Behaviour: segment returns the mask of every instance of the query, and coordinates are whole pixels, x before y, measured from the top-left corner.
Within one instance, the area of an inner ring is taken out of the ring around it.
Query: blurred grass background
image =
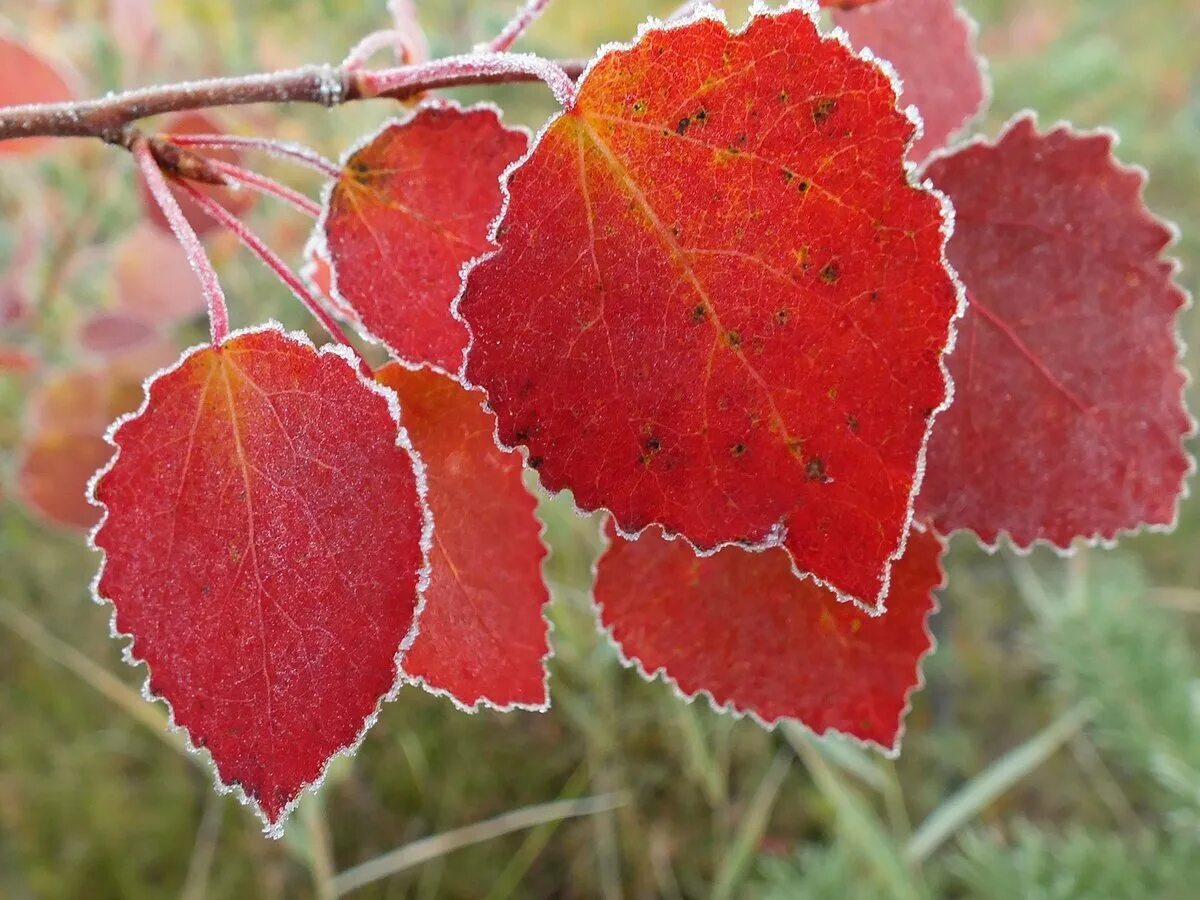
[[[1200,503],[1186,502],[1175,534],[1134,538],[1114,552],[984,556],[966,538],[954,541],[926,689],[916,699],[902,756],[894,762],[784,728],[774,733],[678,702],[666,685],[642,683],[598,636],[588,604],[587,571],[596,547],[593,524],[548,500],[556,646],[550,714],[467,715],[412,688],[387,708],[353,762],[340,762],[319,797],[306,799],[283,842],[265,840],[251,814],[212,791],[211,780],[161,728],[162,708],[136,699],[142,673],[124,666],[108,633],[108,611],[88,602],[95,561],[79,535],[41,524],[14,499],[11,483],[31,391],[56,367],[79,362],[72,336],[87,311],[107,303],[105,280],[71,260],[114,242],[140,219],[130,159],[95,142],[69,142],[50,157],[0,166],[0,271],[14,259],[23,234],[42,234],[27,284],[36,313],[3,340],[34,349],[44,366],[30,375],[0,377],[0,457],[7,483],[0,511],[0,897],[320,897],[347,883],[329,876],[402,846],[523,807],[590,795],[616,795],[619,807],[559,822],[560,805],[542,811],[551,822],[449,852],[445,837],[420,846],[428,860],[360,889],[361,897],[804,897],[1186,898],[1200,883]],[[1149,203],[1182,228],[1183,284],[1195,293],[1200,260],[1200,8],[1198,0],[968,0],[990,62],[996,97],[980,131],[990,134],[1021,108],[1121,132],[1120,157],[1150,169]],[[4,28],[76,67],[86,96],[138,84],[339,59],[360,36],[386,22],[383,0],[159,0],[139,22],[154,38],[149,50],[129,27],[115,31],[107,1],[4,3]],[[628,39],[645,16],[670,12],[671,0],[559,0],[525,44],[550,56],[587,56],[600,42]],[[395,109],[385,103],[342,109],[252,109],[223,116],[230,130],[302,139],[332,156]],[[301,310],[258,264],[216,237],[210,241],[239,325],[272,315],[297,328],[308,325]],[[418,4],[436,54],[462,50],[497,31],[518,0],[440,0]],[[298,262],[308,223],[264,201],[248,217],[280,252]],[[496,99],[511,120],[537,126],[552,109],[537,85],[461,94]],[[175,336],[182,346],[203,337],[201,322]],[[1195,339],[1196,315],[1188,313],[1184,328]],[[734,23],[745,7],[729,4]]]

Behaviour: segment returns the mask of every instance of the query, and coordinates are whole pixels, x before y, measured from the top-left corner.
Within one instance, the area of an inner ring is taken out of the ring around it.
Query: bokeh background
[[[555,553],[546,568],[555,588],[552,712],[464,715],[445,701],[408,688],[385,711],[354,761],[339,761],[319,797],[306,799],[282,842],[264,839],[251,813],[212,791],[211,777],[164,729],[164,709],[138,698],[142,673],[127,667],[87,589],[97,560],[84,546],[81,483],[105,452],[98,438],[108,420],[138,403],[141,376],[206,334],[191,280],[170,243],[156,240],[146,221],[128,155],[95,142],[66,141],[37,160],[0,160],[0,542],[0,897],[324,897],[347,883],[331,876],[372,859],[383,876],[355,893],[363,897],[1192,898],[1200,876],[1200,498],[1184,504],[1177,531],[1126,540],[1118,551],[984,555],[967,539],[954,540],[925,690],[916,698],[901,756],[893,763],[848,744],[720,716],[624,669],[596,629],[586,590],[596,528],[557,500],[542,503]],[[1120,157],[1150,169],[1149,205],[1181,227],[1182,283],[1195,292],[1200,261],[1200,4],[1195,0],[966,0],[991,67],[995,98],[978,131],[991,135],[1019,109],[1120,131]],[[155,82],[338,60],[360,36],[387,23],[383,0],[5,0],[0,29],[69,67],[81,96]],[[645,16],[671,12],[672,0],[558,0],[524,44],[549,56],[586,56],[604,41],[629,39]],[[221,128],[306,141],[333,157],[397,108],[376,102],[338,110],[257,108],[217,114]],[[310,326],[298,304],[225,234],[206,238],[227,288],[236,325],[274,316],[293,328]],[[436,54],[461,51],[497,32],[518,0],[430,0],[416,3]],[[251,225],[298,265],[309,223],[266,199],[246,212]],[[459,93],[498,101],[511,120],[536,126],[553,110],[538,85]],[[500,825],[455,831],[517,809],[539,825],[503,835]],[[270,163],[265,170],[313,193],[318,184]],[[1185,312],[1184,331],[1196,337],[1197,316]],[[745,5],[730,2],[731,21],[741,22]]]

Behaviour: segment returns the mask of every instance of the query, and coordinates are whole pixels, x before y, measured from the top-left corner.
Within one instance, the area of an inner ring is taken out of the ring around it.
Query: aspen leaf
[[[235,335],[219,346],[197,347],[150,382],[142,409],[110,432],[118,453],[94,483],[93,496],[107,512],[92,541],[105,554],[95,593],[115,606],[114,632],[132,637],[127,657],[148,664],[147,691],[170,704],[174,723],[211,754],[221,785],[235,787],[258,809],[274,835],[304,787],[318,780],[332,754],[356,745],[397,680],[398,656],[413,627],[425,565],[422,539],[427,529],[419,464],[399,436],[393,395],[367,382],[338,350],[317,351],[301,336],[266,327]]]
[[[495,418],[481,409],[482,395],[467,391],[453,379],[428,369],[410,370],[392,362],[376,375],[379,381],[397,392],[410,438],[426,464],[429,503],[435,523],[434,540],[430,552],[430,579],[418,634],[403,663],[404,672],[436,693],[445,693],[463,708],[544,708],[548,703],[545,660],[550,653],[544,607],[549,598],[540,570],[546,551],[535,514],[535,500],[523,486],[521,458],[497,448],[494,439]]]
[[[611,545],[599,561],[595,594],[602,621],[625,658],[649,676],[661,674],[689,698],[704,691],[716,706],[751,715],[769,726],[784,718],[795,719],[818,734],[833,729],[893,752],[897,749],[909,696],[920,684],[920,661],[934,646],[926,622],[937,606],[932,592],[943,584],[940,540],[931,533],[914,529],[904,556],[896,563],[886,614],[874,618],[811,581],[794,578],[786,554],[776,548],[755,554],[732,546],[706,558],[697,558],[683,541],[668,541],[651,531],[632,542],[621,539],[609,525]]]
[[[1042,133],[1030,115],[1017,118],[994,143],[977,143],[931,161],[927,175],[954,200],[958,222],[947,252],[967,287],[969,305],[950,364],[956,389],[953,405],[940,419],[930,444],[927,475],[918,506],[941,532],[969,529],[990,546],[1005,532],[1022,549],[1041,539],[1064,549],[1077,537],[1107,541],[1141,525],[1170,527],[1192,463],[1181,442],[1194,428],[1182,399],[1186,376],[1180,367],[1176,318],[1188,297],[1175,281],[1177,264],[1163,255],[1175,232],[1145,208],[1142,197],[1145,173],[1118,164],[1112,154],[1112,134],[1079,132],[1062,124]]]
[[[362,330],[382,341],[394,357],[415,365],[430,363],[449,373],[459,371],[467,332],[450,314],[450,306],[460,288],[462,266],[488,249],[488,228],[501,209],[500,175],[528,149],[526,133],[505,127],[492,107],[461,108],[448,102],[424,105],[408,120],[389,123],[346,159],[342,175],[329,192],[322,224],[328,260],[332,263],[334,305],[352,308]]]
[[[580,84],[577,103],[547,127],[528,157],[506,180],[510,201],[495,236],[500,248],[471,269],[457,310],[474,335],[464,374],[488,393],[502,444],[523,447],[549,490],[570,488],[582,509],[608,508],[627,535],[656,522],[707,552],[728,543],[786,546],[797,568],[872,608],[884,599],[891,562],[902,552],[919,462],[930,423],[948,394],[941,360],[959,304],[957,286],[943,263],[944,215],[940,197],[911,184],[902,160],[915,126],[896,108],[894,87],[882,70],[818,30],[805,8],[758,15],[737,35],[709,17],[676,27],[647,27],[635,44],[603,53]]]
[[[62,102],[74,99],[75,94],[65,73],[43,56],[15,39],[0,34],[0,106]],[[0,156],[25,156],[43,152],[56,144],[53,138],[40,137],[0,141]]]

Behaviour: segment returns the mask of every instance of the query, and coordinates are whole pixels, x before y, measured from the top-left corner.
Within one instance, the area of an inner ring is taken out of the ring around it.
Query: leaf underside
[[[1124,529],[1171,524],[1191,464],[1181,441],[1193,428],[1183,401],[1185,375],[1178,362],[1176,318],[1187,297],[1175,281],[1176,264],[1162,255],[1173,239],[1173,230],[1147,212],[1141,194],[1145,176],[1114,161],[1111,134],[1082,134],[1062,125],[1042,134],[1031,116],[1022,116],[993,144],[975,144],[932,162],[926,174],[953,200],[958,216],[947,254],[966,285],[970,305],[949,363],[955,384],[955,402],[939,420],[929,446],[927,475],[917,508],[942,532],[971,529],[989,546],[1006,532],[1020,548],[1042,539],[1064,549],[1077,537],[1113,539]]]

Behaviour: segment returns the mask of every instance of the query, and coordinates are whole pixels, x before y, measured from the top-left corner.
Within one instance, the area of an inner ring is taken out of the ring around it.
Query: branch
[[[402,100],[434,89],[471,85],[541,81],[545,73],[528,66],[468,66],[446,67],[434,62],[374,72],[352,72],[342,67],[316,66],[238,77],[219,78],[152,87],[87,101],[0,107],[0,140],[34,137],[92,137],[130,148],[137,135],[130,125],[143,118],[170,112],[265,103],[313,103],[330,107],[375,96]],[[578,78],[586,64],[577,61],[545,62],[545,69],[552,67],[565,71],[570,78]],[[376,84],[388,81],[396,86],[380,94],[363,88],[366,77]]]

